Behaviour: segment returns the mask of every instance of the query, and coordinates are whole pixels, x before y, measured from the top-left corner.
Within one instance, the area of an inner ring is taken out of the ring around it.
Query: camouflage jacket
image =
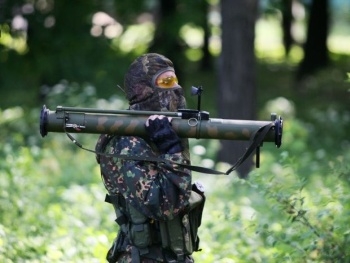
[[[188,205],[191,192],[191,171],[175,164],[170,167],[164,163],[144,161],[126,160],[119,158],[113,157],[113,154],[144,157],[148,156],[161,158],[176,162],[189,164],[188,147],[184,146],[186,150],[182,153],[170,154],[159,154],[155,146],[143,139],[138,137],[128,136],[117,136],[101,135],[97,143],[96,148],[97,152],[102,152],[109,155],[97,154],[97,161],[99,162],[104,185],[110,194],[114,195],[118,193],[123,195],[124,199],[145,215],[150,218],[158,220],[171,220],[178,214]]]

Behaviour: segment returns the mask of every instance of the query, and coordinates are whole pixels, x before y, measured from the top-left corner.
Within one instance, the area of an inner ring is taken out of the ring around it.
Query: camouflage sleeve
[[[125,160],[114,157],[101,156],[100,159],[101,172],[107,189],[111,194],[122,193],[125,199],[141,211],[147,216],[159,220],[170,220],[189,204],[188,202],[191,191],[191,174],[189,170],[177,165],[169,165],[162,163],[143,161]],[[108,154],[124,154],[130,156],[156,156],[152,149],[143,139],[136,137],[117,137],[110,141],[105,150]],[[188,161],[181,152],[176,154],[165,154],[157,157],[185,164]]]

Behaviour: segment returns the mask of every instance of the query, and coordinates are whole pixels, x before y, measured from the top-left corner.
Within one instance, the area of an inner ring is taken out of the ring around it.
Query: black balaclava
[[[183,91],[180,85],[173,88],[162,89],[156,86],[155,82],[157,77],[164,72],[169,70],[174,71],[173,63],[169,59],[162,55],[154,53],[148,53],[137,58],[130,66],[125,76],[124,83],[127,100],[128,99],[131,110],[167,111],[176,111],[180,109],[186,108],[186,101],[183,95]]]
[[[137,58],[130,66],[125,76],[124,85],[127,99],[128,99],[131,111],[132,110],[163,111],[168,111],[175,112],[179,109],[186,109],[186,101],[181,86],[177,86],[173,88],[164,89],[157,87],[155,82],[157,77],[164,72],[169,70],[174,71],[173,63],[169,59],[162,55],[154,53],[148,53]],[[188,139],[184,138],[180,140],[183,148],[183,154],[185,158],[190,164],[190,157]]]

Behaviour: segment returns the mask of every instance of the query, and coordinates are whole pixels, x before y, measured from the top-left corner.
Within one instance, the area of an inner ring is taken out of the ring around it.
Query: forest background
[[[175,63],[181,83],[187,93],[189,108],[196,108],[196,98],[189,96],[189,88],[193,85],[204,87],[202,109],[210,112],[210,117],[242,118],[247,111],[261,120],[269,119],[270,112],[276,112],[284,118],[283,144],[279,150],[271,143],[263,144],[260,169],[252,168],[248,176],[236,173],[225,176],[194,174],[194,179],[202,182],[206,188],[207,201],[200,233],[202,251],[193,254],[197,262],[350,262],[350,229],[348,224],[350,200],[350,161],[349,140],[350,122],[348,73],[350,66],[349,1],[322,0],[308,1],[184,1],[180,0],[138,1],[63,1],[45,0],[9,1],[1,0],[0,5],[0,146],[0,262],[105,262],[104,257],[117,231],[112,207],[103,202],[105,193],[94,156],[72,144],[64,134],[51,133],[43,139],[39,133],[39,118],[41,106],[45,103],[52,111],[57,105],[111,109],[123,109],[127,107],[123,93],[117,86],[123,86],[123,75],[133,59],[144,52],[155,51],[170,57]],[[200,140],[190,139],[193,164],[224,170],[230,165],[217,154],[227,145],[213,140]],[[97,135],[84,135],[76,136],[85,147],[93,148]],[[227,34],[235,36],[237,31],[241,33],[238,38],[228,39]],[[227,154],[233,163],[236,159],[233,153]],[[219,99],[221,95],[226,96],[229,104]],[[242,95],[242,90],[251,92]]]

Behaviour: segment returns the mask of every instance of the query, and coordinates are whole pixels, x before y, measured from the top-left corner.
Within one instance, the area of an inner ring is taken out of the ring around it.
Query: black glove
[[[146,130],[152,142],[154,142],[161,153],[169,153],[171,154],[183,151],[180,139],[176,133],[173,129],[172,126],[167,117],[162,118],[157,118],[153,120],[148,120],[149,126],[145,125]]]

